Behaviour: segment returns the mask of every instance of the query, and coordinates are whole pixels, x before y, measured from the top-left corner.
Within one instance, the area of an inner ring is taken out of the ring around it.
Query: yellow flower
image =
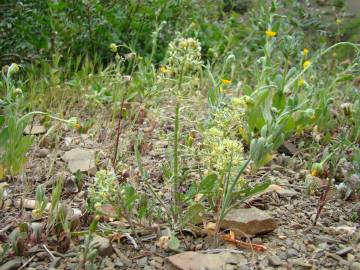
[[[76,130],[77,129],[80,129],[81,127],[81,125],[78,121],[75,125]]]
[[[304,56],[308,55],[309,51],[307,48],[304,48],[303,50],[303,54]]]
[[[306,69],[311,65],[311,61],[310,60],[306,60],[305,62],[304,60],[303,67],[305,69]]]
[[[160,69],[161,72],[163,73],[167,73],[168,70],[167,69],[165,66],[162,66]]]
[[[231,80],[223,79],[222,78],[222,83],[225,85],[227,85],[231,83],[232,81]]]
[[[220,93],[223,93],[224,91],[222,87],[220,87],[219,90]]]
[[[305,80],[303,79],[299,79],[298,84],[299,87],[301,87],[305,84]]]
[[[336,24],[339,25],[343,22],[342,21],[341,19],[336,19]]]
[[[117,51],[117,45],[115,43],[111,43],[109,46],[110,51],[114,53],[118,52]]]
[[[271,38],[276,36],[278,34],[275,32],[270,30],[266,30],[268,31],[265,31],[266,36]]]

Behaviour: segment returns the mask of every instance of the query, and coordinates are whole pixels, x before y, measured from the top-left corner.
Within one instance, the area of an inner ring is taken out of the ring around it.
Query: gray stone
[[[287,258],[287,254],[284,252],[280,252],[278,255],[281,260],[286,260]]]
[[[288,248],[287,255],[289,258],[295,257],[298,257],[299,254],[298,251],[292,248],[290,248],[289,250]]]
[[[282,261],[278,256],[274,255],[275,256],[270,256],[268,257],[269,263],[270,265],[275,267],[278,266],[282,265],[283,263]]]
[[[48,149],[44,148],[40,149],[36,152],[37,157],[43,158],[47,156],[50,152]]]
[[[262,234],[273,231],[277,228],[277,224],[275,219],[265,212],[255,207],[240,209],[233,209],[228,213],[224,219],[220,224],[221,228],[226,229],[230,228],[235,231],[237,230],[243,233],[253,235]]]
[[[51,263],[49,267],[49,268],[53,268],[56,269],[60,264],[61,259],[60,257],[56,257]]]
[[[62,157],[63,160],[67,162],[69,170],[73,173],[75,173],[78,171],[84,172],[88,172],[89,174],[93,175],[96,173],[95,154],[95,150],[79,148],[76,148],[66,152]]]
[[[144,267],[147,263],[148,258],[146,257],[144,257],[142,258],[138,260],[137,259],[137,263],[140,267]]]
[[[347,254],[352,252],[353,250],[353,248],[351,247],[346,247],[336,252],[337,255],[341,256],[345,256]]]
[[[67,176],[64,184],[64,188],[66,192],[71,193],[77,193],[79,190],[77,185],[75,181],[75,177],[72,175],[68,177]]]
[[[13,270],[17,269],[22,265],[22,261],[21,258],[17,257],[7,262],[1,266],[0,265],[0,270]]]
[[[298,151],[296,146],[292,143],[288,141],[286,141],[279,147],[278,152],[280,153],[284,153],[286,155],[292,156]]]
[[[358,262],[353,262],[350,267],[350,270],[360,270],[360,263]]]
[[[96,235],[93,239],[91,243],[91,244],[96,246],[98,250],[98,254],[101,256],[110,256],[114,251],[111,244],[109,239]]]
[[[46,128],[44,126],[40,125],[33,125],[32,127],[29,125],[25,127],[24,132],[27,135],[37,135],[44,134],[46,132]]]
[[[114,260],[115,267],[116,266],[120,267],[124,266],[124,263],[122,262],[120,258],[116,257]]]
[[[294,241],[288,238],[285,240],[286,247],[287,245],[288,247],[293,245],[294,243]]]
[[[245,265],[241,265],[237,268],[240,270],[252,270],[252,268],[247,264],[243,264]]]

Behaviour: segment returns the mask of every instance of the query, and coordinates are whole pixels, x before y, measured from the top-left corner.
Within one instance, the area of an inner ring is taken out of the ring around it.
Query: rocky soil
[[[181,269],[185,270],[224,269],[228,270],[263,269],[360,269],[360,239],[359,220],[360,204],[355,201],[346,201],[339,199],[337,192],[333,189],[316,225],[313,225],[322,184],[320,179],[310,177],[307,172],[294,167],[294,158],[281,152],[273,163],[254,176],[249,176],[254,182],[261,181],[265,178],[272,180],[272,185],[264,192],[251,199],[237,209],[232,210],[221,225],[222,229],[216,244],[211,233],[211,225],[214,220],[208,220],[196,226],[188,227],[177,235],[181,242],[180,248],[176,251],[168,249],[169,231],[165,224],[159,224],[157,230],[151,231],[144,229],[137,240],[129,233],[119,231],[119,227],[130,229],[124,220],[104,219],[99,226],[98,235],[93,240],[98,246],[97,269]],[[36,128],[37,142],[29,155],[29,164],[25,174],[17,179],[8,179],[9,187],[6,198],[1,205],[0,220],[0,240],[3,248],[11,233],[22,222],[27,222],[32,231],[40,231],[33,228],[43,228],[47,218],[36,220],[31,216],[31,211],[34,207],[34,185],[40,182],[50,189],[60,172],[66,176],[62,200],[73,210],[73,214],[81,216],[81,220],[85,225],[87,214],[84,210],[87,183],[99,167],[106,167],[108,159],[106,154],[112,143],[104,144],[113,134],[100,131],[81,135],[67,131],[60,142],[55,143],[39,134],[46,132],[41,128]],[[61,252],[58,240],[50,235],[46,238],[38,237],[27,243],[26,252],[22,257],[4,257],[0,270],[25,269],[63,269],[72,270],[77,269],[80,255],[79,248],[83,241],[83,237],[72,237],[70,248],[65,252]],[[150,172],[156,178],[161,178],[157,163],[165,156],[158,155],[158,148],[166,148],[166,143],[160,143],[150,136],[148,151],[149,157],[144,163],[147,167],[155,166]],[[79,170],[86,173],[83,186],[79,187],[71,173]],[[158,192],[166,197],[168,190],[165,184],[160,181],[153,184]],[[129,170],[130,177],[139,189],[143,188],[136,178],[137,170]],[[230,232],[235,235],[238,244],[223,239]],[[87,228],[80,224],[79,232]],[[122,140],[126,140],[128,134],[123,134]],[[309,177],[312,182],[314,188],[310,188]]]

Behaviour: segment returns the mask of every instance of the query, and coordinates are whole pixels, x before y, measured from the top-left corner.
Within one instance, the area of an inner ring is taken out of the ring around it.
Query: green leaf
[[[201,180],[199,187],[199,193],[206,194],[210,193],[212,191],[215,184],[217,180],[218,179],[216,174],[210,174]]]
[[[204,206],[198,203],[194,204],[189,207],[188,208],[184,214],[179,225],[179,227],[183,227],[185,225],[189,223],[195,224],[199,222],[201,222],[201,215],[200,215],[204,210]]]
[[[169,242],[169,248],[173,250],[178,250],[179,246],[180,246],[180,242],[176,236],[175,235],[171,235]]]
[[[96,232],[97,227],[98,223],[98,219],[95,217],[89,227],[89,233],[91,234]]]

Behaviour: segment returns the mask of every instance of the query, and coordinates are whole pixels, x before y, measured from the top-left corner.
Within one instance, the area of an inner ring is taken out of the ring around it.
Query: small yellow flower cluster
[[[305,83],[305,81],[302,77],[300,80],[299,78],[298,85],[300,87],[302,87]]]
[[[266,31],[265,30],[265,35],[270,38],[272,38],[276,36],[277,34],[277,32],[273,31],[270,29]]]
[[[223,79],[222,78],[222,82],[224,85],[228,85],[231,84],[232,81],[231,80]]]
[[[311,63],[311,61],[309,60],[307,60],[303,62],[303,66],[304,70],[308,69],[310,67]]]
[[[305,70],[309,68],[311,64],[311,61],[309,60],[305,60],[303,63],[303,69]],[[306,48],[304,48],[303,51],[303,56],[305,57],[309,54],[309,50]]]
[[[238,166],[243,159],[243,147],[241,142],[235,139],[231,139],[226,136],[223,131],[216,127],[212,127],[204,133],[204,139],[203,143],[204,147],[203,152],[203,160],[205,164],[208,169],[218,171],[216,172],[222,173],[227,170],[230,163],[235,167]]]
[[[203,63],[201,59],[201,46],[200,42],[196,39],[192,38],[178,38],[174,40],[169,44],[168,52],[169,58],[168,56],[167,63],[168,63],[167,67],[177,74],[180,74],[181,71],[183,74],[187,74],[196,72],[201,69]]]
[[[234,172],[243,160],[243,146],[238,137],[243,137],[246,125],[245,114],[246,109],[253,106],[254,102],[249,96],[244,96],[239,98],[232,98],[228,106],[213,113],[212,127],[203,133],[203,148],[201,152],[202,159],[207,170],[213,170],[221,174],[228,169],[230,163],[231,161]]]

